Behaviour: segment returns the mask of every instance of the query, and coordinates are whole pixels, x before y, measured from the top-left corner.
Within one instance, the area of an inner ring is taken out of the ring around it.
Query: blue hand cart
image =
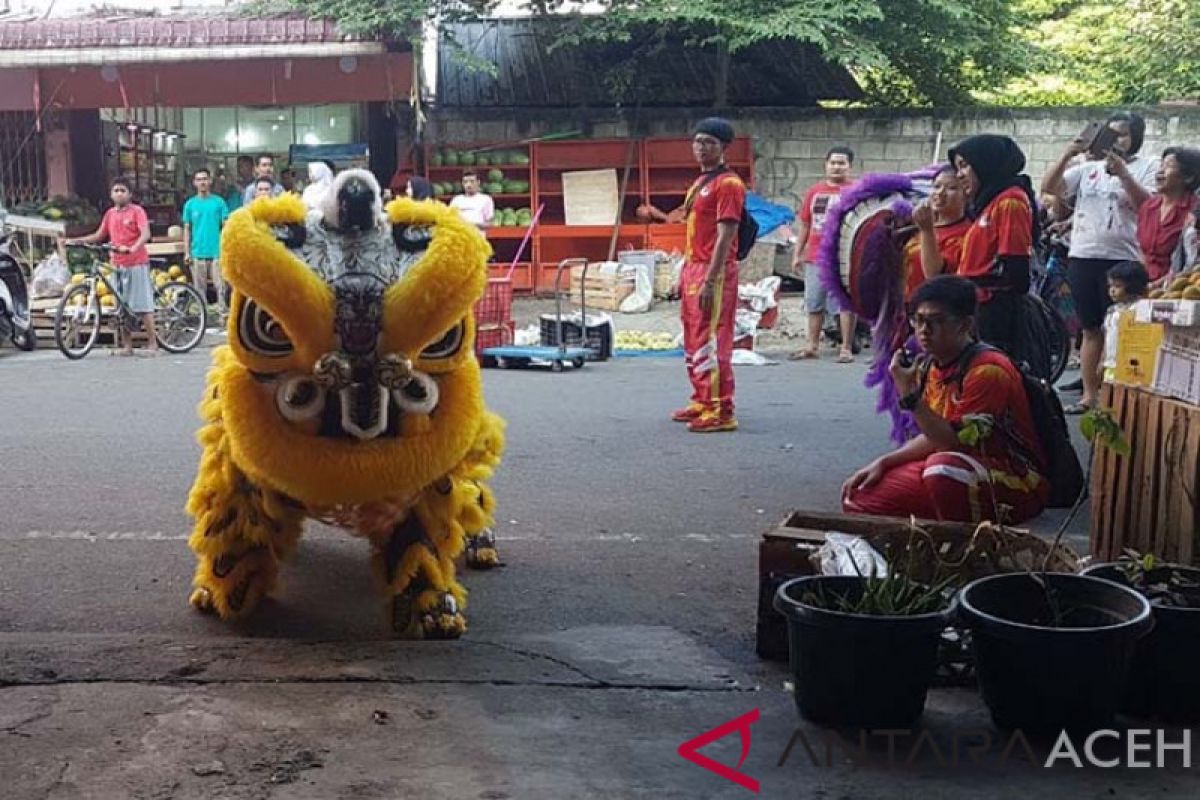
[[[540,345],[535,346],[505,345],[485,348],[480,352],[485,366],[491,361],[499,368],[531,366],[535,364],[548,365],[553,372],[562,372],[566,363],[577,369],[582,368],[595,353],[591,348],[566,345],[563,328],[561,278],[564,272],[575,266],[582,266],[582,276],[580,292],[581,313],[586,321],[586,275],[588,264],[587,258],[570,258],[560,261],[557,267],[554,285],[556,305],[555,315],[558,346]]]

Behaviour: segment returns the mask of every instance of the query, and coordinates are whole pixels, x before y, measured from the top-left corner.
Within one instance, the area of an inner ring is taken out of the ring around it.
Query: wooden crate
[[[37,338],[39,347],[56,347],[54,330],[56,313],[62,297],[44,297],[31,300],[31,319]],[[97,346],[116,346],[115,330],[111,322],[111,315],[105,315],[97,339]],[[135,345],[143,345],[147,338],[142,332],[134,333],[133,341]]]
[[[588,309],[618,311],[622,301],[634,292],[634,283],[631,276],[623,278],[617,275],[607,275],[599,273],[597,266],[590,266],[585,280],[582,267],[572,269],[571,280],[571,301],[578,305],[584,300]]]
[[[1114,560],[1128,547],[1176,563],[1200,565],[1200,513],[1196,504],[1200,491],[1200,407],[1160,396],[1142,388],[1106,383],[1100,404],[1109,409],[1131,446],[1130,456],[1121,457],[1105,446],[1095,448],[1091,489],[1091,554],[1100,560]]]

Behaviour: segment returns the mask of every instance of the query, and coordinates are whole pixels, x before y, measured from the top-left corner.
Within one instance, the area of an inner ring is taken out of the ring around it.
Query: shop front
[[[158,234],[177,221],[179,210],[191,190],[190,173],[206,166],[229,195],[248,177],[239,173],[239,158],[272,154],[278,174],[291,165],[302,181],[307,160],[335,153],[342,166],[369,162],[368,142],[378,145],[383,169],[394,162],[394,137],[380,137],[378,129],[392,123],[386,112],[396,100],[406,100],[412,80],[412,55],[397,44],[345,36],[329,22],[292,18],[236,19],[202,16],[117,18],[91,17],[0,24],[0,111],[23,111],[30,135],[21,148],[42,147],[41,157],[27,160],[43,166],[29,174],[37,183],[9,194],[33,199],[76,194],[103,208],[107,201],[107,181],[119,174],[131,178]],[[7,183],[27,178],[6,174]],[[7,157],[21,163],[18,153]]]

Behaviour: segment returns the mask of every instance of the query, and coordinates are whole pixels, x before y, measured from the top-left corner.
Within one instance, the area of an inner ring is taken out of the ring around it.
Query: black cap
[[[730,144],[734,138],[734,130],[732,124],[728,121],[722,118],[716,117],[710,117],[701,121],[695,126],[694,134],[706,134],[714,137],[726,145]]]

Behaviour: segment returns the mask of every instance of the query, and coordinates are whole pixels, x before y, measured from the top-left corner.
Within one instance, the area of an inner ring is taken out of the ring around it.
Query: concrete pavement
[[[833,509],[842,477],[885,446],[886,428],[861,385],[863,367],[810,363],[738,370],[741,432],[699,438],[664,418],[685,393],[680,360],[638,359],[590,365],[577,373],[488,371],[484,377],[490,404],[509,420],[509,451],[496,483],[504,570],[468,576],[470,631],[459,643],[412,643],[391,641],[370,582],[363,543],[312,525],[275,596],[245,623],[230,627],[196,615],[185,605],[191,566],[183,504],[199,450],[191,439],[207,353],[145,361],[94,356],[72,364],[52,353],[16,354],[0,352],[0,766],[4,798],[455,798],[744,797],[751,792],[681,759],[676,747],[716,725],[759,709],[743,771],[760,782],[762,796],[807,798],[990,797],[1182,797],[1195,778],[1183,771],[1044,770],[1021,761],[952,769],[925,751],[910,765],[858,764],[841,752],[825,767],[795,749],[784,766],[775,766],[798,723],[782,666],[760,663],[753,654],[756,537],[794,507]],[[924,722],[938,742],[987,725],[986,710],[972,690],[933,692]],[[733,766],[741,754],[735,734],[703,752]],[[800,726],[815,743],[821,731]]]

